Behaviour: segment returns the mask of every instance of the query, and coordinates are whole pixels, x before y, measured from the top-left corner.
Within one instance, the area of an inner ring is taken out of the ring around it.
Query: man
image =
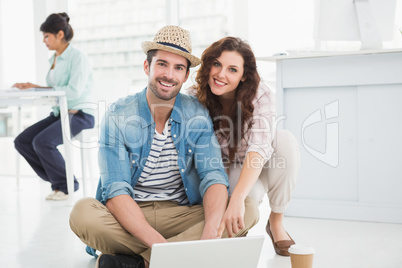
[[[143,42],[142,47],[147,56],[144,65],[144,70],[148,77],[148,86],[141,93],[121,99],[111,106],[102,123],[99,153],[99,163],[101,176],[96,199],[86,198],[77,202],[70,215],[70,226],[80,239],[90,247],[86,251],[95,256],[95,249],[102,252],[97,261],[97,267],[149,267],[152,244],[165,242],[217,238],[221,233],[220,224],[228,199],[228,185],[227,176],[224,171],[220,151],[207,110],[194,98],[179,93],[182,85],[188,78],[190,68],[200,64],[200,60],[191,54],[191,42],[187,31],[177,26],[166,26],[157,33],[153,42]],[[257,222],[258,212],[255,204],[251,201],[246,204],[247,219],[238,226],[242,229],[235,236],[243,235]],[[231,236],[238,227],[226,226],[227,231],[221,236]]]

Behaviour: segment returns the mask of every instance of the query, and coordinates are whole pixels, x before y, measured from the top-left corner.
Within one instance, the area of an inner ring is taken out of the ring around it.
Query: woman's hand
[[[40,87],[40,86],[27,82],[28,83],[17,83],[12,86],[16,88],[17,88],[21,90],[23,90],[31,88]]]
[[[245,228],[244,221],[245,207],[244,202],[241,198],[237,198],[232,196],[230,200],[229,204],[223,216],[220,227],[218,232],[218,236],[221,237],[226,227],[228,235],[230,237],[231,237],[238,233],[241,230]]]
[[[244,220],[245,210],[245,206],[244,202],[247,196],[250,192],[253,186],[257,180],[260,174],[264,164],[264,159],[259,153],[255,152],[249,152],[246,156],[239,178],[229,202],[229,204],[223,216],[218,232],[218,236],[221,237],[226,227],[229,238],[236,234],[241,230],[245,228]]]

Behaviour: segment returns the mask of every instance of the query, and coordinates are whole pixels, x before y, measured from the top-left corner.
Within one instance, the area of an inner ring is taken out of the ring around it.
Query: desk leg
[[[67,100],[65,96],[60,96],[59,99],[60,114],[62,130],[63,141],[65,153],[65,164],[66,168],[67,186],[69,196],[68,200],[71,205],[73,200],[74,186],[74,171],[72,155],[72,146],[70,130],[70,124],[67,105]]]
[[[20,156],[18,152],[16,150],[16,176],[17,190],[21,189],[20,188]],[[18,136],[21,132],[21,106],[18,106],[17,117],[17,124],[16,126],[17,134]]]

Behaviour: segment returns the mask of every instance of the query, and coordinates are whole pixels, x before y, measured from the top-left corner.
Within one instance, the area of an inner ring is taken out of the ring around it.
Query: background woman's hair
[[[40,31],[55,34],[57,34],[61,29],[64,33],[64,37],[66,41],[66,42],[70,42],[72,40],[74,33],[72,28],[70,24],[69,23],[70,18],[69,17],[65,12],[61,13],[54,13],[48,16],[45,22],[44,21],[40,27]]]
[[[215,42],[204,51],[201,58],[202,64],[197,73],[196,79],[197,85],[197,97],[202,104],[208,109],[214,125],[215,133],[219,130],[221,123],[225,123],[226,120],[222,120],[222,106],[219,100],[219,97],[213,94],[208,83],[210,70],[216,59],[221,55],[223,51],[234,51],[240,54],[244,61],[244,72],[243,77],[245,78],[244,82],[240,82],[236,90],[236,99],[231,108],[230,120],[233,125],[233,134],[228,136],[234,139],[229,141],[229,162],[233,162],[235,154],[245,135],[252,125],[252,117],[254,109],[253,101],[255,96],[261,79],[257,71],[256,60],[251,48],[247,43],[239,38],[233,37],[226,37]],[[237,113],[240,109],[241,113]]]

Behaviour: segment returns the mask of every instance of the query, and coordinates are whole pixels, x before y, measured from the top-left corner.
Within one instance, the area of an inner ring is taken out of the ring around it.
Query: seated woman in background
[[[51,14],[41,26],[40,30],[43,34],[43,41],[50,50],[55,50],[55,54],[50,59],[50,68],[46,78],[47,86],[52,88],[57,91],[65,91],[67,102],[71,132],[72,137],[77,135],[80,131],[94,126],[94,117],[90,108],[91,94],[93,81],[91,68],[87,56],[82,52],[76,49],[69,43],[73,36],[73,30],[69,22],[69,16],[65,13],[60,13],[56,14]],[[53,112],[46,118],[29,127],[16,137],[15,142],[15,148],[26,160],[40,178],[51,183],[52,192],[46,198],[46,200],[64,200],[68,198],[65,165],[64,159],[56,147],[63,143],[60,113],[58,107],[53,107]],[[30,88],[37,88],[41,86],[30,83],[17,83],[12,86],[22,90]],[[75,178],[74,185],[74,190],[77,191],[79,187],[78,181]]]
[[[276,131],[275,124],[275,110],[274,97],[268,87],[261,82],[257,70],[255,57],[249,45],[240,39],[232,37],[226,37],[214,43],[203,52],[202,59],[202,65],[197,74],[196,81],[196,95],[200,102],[206,106],[213,121],[215,132],[221,147],[223,157],[229,179],[231,197],[222,221],[221,229],[225,226],[233,226],[231,231],[236,232],[243,226],[244,202],[246,196],[252,197],[256,202],[261,203],[265,193],[268,194],[271,210],[267,224],[266,230],[272,241],[276,253],[285,256],[289,256],[288,249],[294,242],[283,226],[284,211],[289,202],[294,188],[300,161],[299,148],[295,138],[290,132],[283,130]]]

